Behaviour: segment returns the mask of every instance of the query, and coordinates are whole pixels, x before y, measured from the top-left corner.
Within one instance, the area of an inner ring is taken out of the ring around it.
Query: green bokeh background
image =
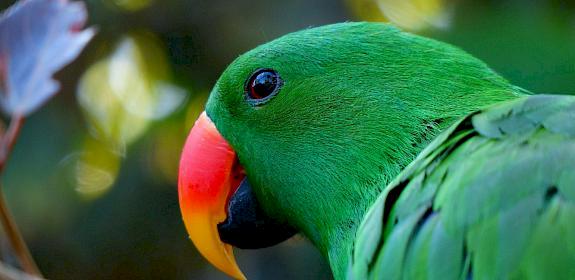
[[[62,82],[62,91],[28,119],[2,178],[8,202],[41,269],[49,279],[228,279],[200,257],[187,238],[179,213],[175,175],[180,147],[209,90],[225,67],[238,55],[260,44],[292,31],[332,23],[363,19],[363,15],[352,12],[350,1],[339,0],[247,1],[153,0],[149,3],[134,1],[88,0],[89,24],[98,27],[99,33],[80,58],[55,76]],[[127,146],[119,159],[120,169],[111,187],[95,196],[87,197],[77,191],[77,162],[84,152],[86,139],[94,136],[88,120],[76,99],[77,83],[81,76],[90,66],[109,55],[123,36],[134,32],[154,34],[167,58],[173,83],[187,91],[185,102],[166,118],[151,121],[143,134]],[[575,93],[575,5],[567,1],[521,0],[461,1],[449,3],[454,12],[449,28],[422,30],[421,34],[452,43],[482,59],[515,84],[534,92],[547,93]],[[255,251],[236,251],[239,263],[249,279],[330,279],[329,268],[317,251],[302,238],[298,237],[273,248]],[[5,240],[0,244],[5,262],[15,264],[7,244]],[[126,9],[121,3],[143,4],[142,8]],[[2,10],[14,1],[0,1]]]

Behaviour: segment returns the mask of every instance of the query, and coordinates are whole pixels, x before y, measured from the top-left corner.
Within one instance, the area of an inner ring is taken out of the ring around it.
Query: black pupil
[[[269,71],[263,71],[255,76],[250,84],[250,88],[249,92],[251,98],[256,99],[261,99],[266,97],[273,93],[276,88],[277,84],[277,76],[275,72]]]

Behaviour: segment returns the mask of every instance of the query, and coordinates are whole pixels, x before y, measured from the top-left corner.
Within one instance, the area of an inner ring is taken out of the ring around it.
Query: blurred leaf
[[[186,95],[185,90],[170,83],[170,73],[165,53],[155,37],[150,34],[146,33],[123,38],[113,53],[108,57],[91,66],[81,78],[78,90],[78,100],[97,136],[108,141],[117,148],[130,144],[141,136],[146,130],[150,121],[163,118],[175,111],[184,102]]]
[[[158,178],[170,184],[167,185],[171,188],[177,184],[179,159],[184,142],[191,128],[203,110],[210,91],[195,91],[188,105],[185,114],[185,120],[175,119],[163,123],[154,129],[154,138],[151,153],[152,158],[148,159],[150,163],[148,172]]]
[[[118,148],[130,143],[141,135],[146,129],[149,121],[144,117],[129,113],[124,107],[120,100],[110,85],[107,81],[109,74],[109,60],[104,60],[93,65],[85,72],[80,81],[78,92],[78,101],[86,115],[93,131],[91,132],[97,137],[107,141]]]
[[[147,159],[148,164],[148,173],[168,184],[162,185],[171,188],[177,184],[179,158],[187,132],[183,128],[183,122],[179,121],[172,121],[163,124],[155,130],[155,135],[150,153],[150,158]]]
[[[450,25],[454,0],[348,0],[347,2],[352,10],[359,18],[369,21],[388,21],[395,24],[404,29],[414,31],[419,31],[430,27],[441,29],[446,28]]]
[[[200,115],[205,109],[204,108],[210,93],[209,91],[201,91],[194,94],[187,106],[186,116],[185,123],[185,135],[187,135],[193,126]]]
[[[94,199],[106,193],[114,183],[117,177],[120,165],[120,155],[109,149],[107,145],[96,140],[88,136],[85,141],[81,156],[76,164],[75,172],[77,184],[75,190],[86,198]]]
[[[126,11],[133,12],[141,10],[148,7],[152,4],[152,0],[107,0],[107,1],[112,3],[116,7]]]
[[[347,3],[350,9],[356,17],[362,20],[373,22],[379,22],[381,21],[386,22],[389,20],[383,16],[382,12],[379,8],[377,0],[346,0]]]
[[[78,56],[81,51],[94,35],[94,29],[88,29],[81,31],[85,23],[87,15],[83,3],[79,2],[71,3],[65,0],[28,0],[19,2],[7,10],[0,18],[0,105],[3,111],[11,115],[18,114],[27,115],[36,109],[57,92],[59,84],[51,78],[53,74]]]

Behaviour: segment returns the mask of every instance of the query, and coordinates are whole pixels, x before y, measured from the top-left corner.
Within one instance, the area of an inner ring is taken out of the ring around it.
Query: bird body
[[[497,105],[468,115],[439,136],[386,189],[366,216],[356,238],[350,274],[352,279],[372,279],[384,276],[393,279],[572,279],[575,275],[575,151],[575,96],[535,95]]]

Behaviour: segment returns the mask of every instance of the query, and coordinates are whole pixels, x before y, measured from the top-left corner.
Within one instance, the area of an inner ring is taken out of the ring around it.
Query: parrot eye
[[[252,74],[247,82],[246,87],[246,94],[248,101],[254,105],[259,105],[263,104],[268,101],[274,96],[276,95],[283,83],[278,73],[271,69],[260,69]]]

